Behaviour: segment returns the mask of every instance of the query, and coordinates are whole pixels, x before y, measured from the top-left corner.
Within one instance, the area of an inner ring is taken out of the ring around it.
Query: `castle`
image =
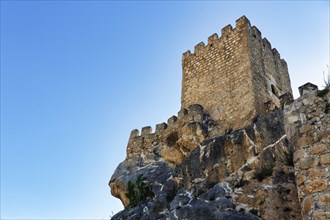
[[[142,127],[141,134],[135,128],[131,133],[127,150],[127,158],[136,153],[141,149],[150,150],[152,145],[163,133],[176,127],[182,125],[182,121],[188,121],[192,119],[186,116],[186,114],[195,115],[196,112],[187,111],[190,106],[198,104],[202,106],[204,113],[210,116],[218,125],[216,133],[217,135],[226,133],[227,131],[239,129],[249,124],[258,117],[264,115],[277,108],[281,108],[286,101],[291,101],[293,97],[287,65],[285,60],[281,59],[277,50],[273,48],[267,39],[262,37],[261,33],[255,26],[251,26],[250,22],[244,15],[236,21],[236,26],[234,30],[230,24],[220,30],[222,34],[220,39],[216,33],[208,38],[208,46],[202,42],[195,46],[193,55],[189,50],[182,55],[182,80],[181,109],[177,116],[172,116],[166,123],[156,124],[155,134],[152,130],[151,126]]]
[[[140,201],[140,208],[127,209],[116,215],[113,219],[291,219],[312,219],[325,220],[330,219],[330,184],[329,180],[330,152],[330,89],[319,91],[317,86],[309,83],[299,87],[300,96],[297,100],[293,100],[287,64],[256,27],[251,25],[248,19],[244,16],[237,20],[235,29],[230,24],[221,30],[221,36],[214,34],[208,38],[208,44],[200,43],[195,46],[194,54],[187,50],[182,56],[182,83],[181,108],[177,115],[171,117],[165,122],[157,124],[154,133],[150,126],[142,128],[141,133],[136,128],[132,131],[128,141],[126,159],[118,166],[109,183],[112,195],[121,199],[124,206],[129,208],[130,200],[128,188],[140,175],[145,175],[155,197]]]
[[[249,20],[244,16],[236,20],[236,26],[233,30],[232,25],[228,25],[221,30],[221,38],[216,33],[209,37],[207,46],[202,42],[195,46],[194,54],[189,51],[183,54],[182,63],[182,84],[181,107],[186,108],[193,104],[201,104],[214,120],[216,120],[221,126],[223,131],[229,128],[238,129],[252,122],[252,119],[258,114],[264,114],[273,109],[268,108],[280,107],[281,96],[287,93],[292,94],[287,65],[275,48],[272,48],[269,42],[266,38],[262,38],[261,33],[255,26],[251,26]]]

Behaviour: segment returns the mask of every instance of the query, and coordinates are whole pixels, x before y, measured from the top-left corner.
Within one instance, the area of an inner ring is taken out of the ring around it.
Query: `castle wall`
[[[251,65],[247,48],[248,46],[248,31],[250,25],[248,20],[244,16],[236,21],[236,28],[233,29],[231,25],[224,27],[221,32],[222,34],[219,39],[216,33],[208,38],[208,46],[201,43],[196,46],[193,55],[189,51],[183,54],[182,66],[183,70],[181,103],[183,109],[194,103],[200,104],[210,113],[211,117],[219,122],[224,131],[228,129],[236,129],[246,125],[246,122],[255,116],[255,101],[253,91],[251,72]]]
[[[218,122],[222,128],[222,132],[232,129],[238,129],[243,127],[252,122],[253,118],[258,114],[264,114],[281,106],[279,97],[287,92],[292,93],[290,83],[286,62],[282,59],[276,49],[272,49],[270,44],[267,39],[262,38],[260,31],[255,27],[251,27],[249,20],[244,16],[236,21],[236,27],[233,29],[230,24],[222,29],[220,38],[215,34],[208,38],[208,45],[204,45],[203,42],[195,46],[195,50],[192,55],[189,51],[183,54],[182,65],[183,71],[181,104],[183,108],[195,103],[201,104],[208,111],[212,118]]]
[[[279,107],[281,106],[280,100],[280,96],[286,93],[292,93],[291,85],[286,62],[280,58],[280,55],[276,49],[271,47],[270,42],[266,38],[262,38],[261,33],[254,25],[249,33],[249,49],[252,71],[255,98],[256,102],[256,108],[258,113],[265,114],[269,110],[273,110],[268,108],[265,104],[270,101],[274,106]]]
[[[330,93],[329,91],[321,97],[317,96],[318,91],[310,91],[306,90],[302,96],[289,105],[286,105],[284,109],[286,118],[286,131],[290,142],[294,145],[295,149],[293,160],[295,167],[296,184],[298,191],[298,195],[302,208],[301,212],[304,219],[317,219],[321,220],[330,219],[330,183],[329,181],[330,175],[329,171],[330,167],[330,115],[326,109],[330,102]]]

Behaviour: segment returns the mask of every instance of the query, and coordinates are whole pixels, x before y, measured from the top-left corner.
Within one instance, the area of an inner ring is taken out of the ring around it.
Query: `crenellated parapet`
[[[251,29],[253,38],[262,43],[263,48],[264,48],[268,51],[272,53],[272,54],[275,58],[277,60],[281,62],[285,62],[286,63],[284,59],[281,59],[280,54],[276,48],[272,48],[272,46],[271,44],[266,37],[262,37],[262,35],[260,31],[256,26],[252,26]]]
[[[277,48],[272,48],[271,44],[266,37],[263,38],[261,33],[259,29],[255,26],[251,26],[250,21],[244,16],[236,20],[236,27],[234,28],[230,24],[222,28],[220,38],[217,33],[215,33],[208,37],[208,43],[201,42],[195,45],[193,53],[189,50],[183,53],[182,59],[184,63],[185,59],[191,60],[198,56],[204,54],[212,48],[215,47],[220,47],[230,43],[228,40],[232,36],[247,30],[249,34],[263,43],[263,47],[267,48],[268,50],[273,52],[273,55],[279,58],[279,60],[285,61],[279,57],[281,56],[276,49]]]
[[[135,155],[141,156],[142,152],[144,154],[150,153],[153,147],[160,144],[165,143],[167,138],[171,134],[176,132],[180,134],[183,127],[189,123],[197,123],[204,124],[208,127],[207,123],[210,119],[208,115],[204,111],[203,107],[197,104],[193,104],[187,109],[183,108],[178,112],[177,116],[172,116],[168,118],[167,123],[164,122],[156,125],[154,132],[151,126],[147,126],[142,128],[140,133],[138,129],[133,129],[129,138],[127,149],[127,158],[131,158],[134,154]]]
[[[281,58],[280,54],[276,48],[273,48],[271,44],[266,37],[262,37],[262,35],[260,31],[256,26],[252,26],[251,31],[252,29],[252,35],[257,41],[261,42],[264,49],[270,52],[271,52],[272,56],[277,60],[274,60],[283,64],[283,65],[287,65],[285,60]]]
[[[198,43],[194,48],[194,52],[192,54],[190,50],[189,50],[184,53],[183,52],[182,60],[183,64],[186,60],[189,61],[193,61],[197,57],[205,55],[207,55],[208,51],[212,50],[214,48],[218,48],[227,44],[228,44],[228,39],[229,37],[238,33],[250,27],[250,21],[244,16],[243,16],[237,20],[236,21],[236,26],[234,29],[230,24],[221,29],[221,33],[220,38],[216,32],[212,35],[208,37],[208,43],[206,44],[203,42]]]

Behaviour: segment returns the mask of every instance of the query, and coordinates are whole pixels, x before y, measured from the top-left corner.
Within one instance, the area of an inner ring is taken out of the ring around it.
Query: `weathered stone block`
[[[321,177],[325,177],[326,173],[325,169],[313,168],[311,169],[309,169],[308,172],[308,178],[311,179],[317,179]]]
[[[316,126],[307,124],[302,126],[301,127],[299,130],[301,133],[305,133],[309,131],[315,130],[315,127]]]
[[[319,179],[321,180],[317,180],[311,181],[311,182],[307,184],[305,189],[308,194],[309,194],[325,190],[327,187],[327,180],[325,179]]]
[[[325,193],[327,194],[320,195],[319,198],[318,203],[322,206],[330,208],[330,193]]]
[[[167,121],[167,124],[170,126],[175,125],[173,124],[177,121],[177,117],[175,116],[170,117]]]
[[[202,106],[198,104],[194,104],[190,106],[189,105],[188,113],[194,115],[202,115],[203,113],[203,106]]]
[[[143,127],[141,132],[141,136],[145,136],[152,133],[152,129],[151,126],[145,126],[147,127]]]
[[[315,211],[313,214],[313,220],[329,220],[330,218],[330,212]]]
[[[308,157],[307,157],[300,160],[299,167],[301,169],[308,169],[316,166],[318,162],[317,158],[312,156]]]
[[[316,141],[312,138],[314,137],[304,136],[300,138],[297,142],[297,147],[305,147],[309,145],[310,144],[312,144]]]
[[[328,151],[330,151],[330,146],[327,145],[322,143],[316,143],[318,144],[314,144],[310,149],[310,153],[314,155],[322,153]]]
[[[288,117],[288,121],[291,125],[292,124],[298,121],[299,119],[299,117],[295,115],[291,115],[293,116]]]
[[[294,151],[293,160],[295,163],[302,158],[306,157],[307,155],[304,150],[297,150],[295,153]]]
[[[322,155],[321,154],[320,159],[321,163],[325,165],[329,165],[330,163],[330,153]]]
[[[301,175],[299,173],[296,177],[296,181],[298,186],[299,186],[306,181],[307,177],[305,175]]]
[[[317,141],[325,141],[329,142],[330,140],[330,128],[329,130],[321,131],[316,134],[317,136]]]
[[[160,123],[162,124],[157,124],[156,127],[156,134],[158,134],[162,132],[167,128],[167,124],[165,123]]]
[[[178,112],[178,116],[179,118],[184,116],[188,114],[188,110],[184,108],[183,108]]]
[[[305,198],[302,203],[303,212],[306,213],[307,213],[312,209],[313,205],[313,198],[310,196],[309,196]]]
[[[134,138],[139,136],[139,130],[137,129],[135,129],[131,131],[130,138]]]
[[[310,103],[308,99],[303,99],[302,101],[304,105],[309,105]]]

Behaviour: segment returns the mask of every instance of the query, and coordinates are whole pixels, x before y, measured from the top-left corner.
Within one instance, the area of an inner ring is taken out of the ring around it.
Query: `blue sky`
[[[297,87],[309,81],[321,86],[323,82],[323,71],[327,72],[329,61],[329,1],[257,1],[181,2],[165,1],[161,2],[143,1],[137,2],[91,1],[1,1],[1,219],[109,219],[109,215],[122,209],[121,202],[111,196],[107,184],[115,168],[125,157],[126,144],[131,130],[163,122],[177,113],[180,107],[181,79],[181,54],[187,50],[193,51],[194,46],[216,32],[220,35],[221,28],[228,24],[235,26],[235,20],[244,14],[248,17],[252,25],[256,25],[287,62],[294,92],[297,98]]]

